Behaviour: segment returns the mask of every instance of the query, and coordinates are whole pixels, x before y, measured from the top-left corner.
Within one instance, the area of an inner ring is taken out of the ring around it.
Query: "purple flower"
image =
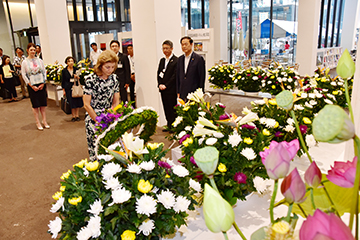
[[[243,128],[250,129],[250,130],[255,129],[255,126],[247,125],[249,124],[245,124],[240,126]]]
[[[219,120],[223,120],[228,119],[231,117],[229,115],[225,113],[226,114],[222,114],[224,115],[219,116]]]
[[[223,81],[225,85],[227,82],[226,80]]]
[[[281,185],[281,191],[284,196],[286,201],[289,203],[300,203],[304,201],[304,197],[306,192],[306,187],[299,174],[297,168],[296,168],[286,177],[285,177]]]
[[[234,177],[234,181],[235,181],[240,184],[242,183],[246,184],[247,177],[244,173],[238,172],[236,173],[235,173]]]
[[[179,144],[183,144],[181,143],[186,140],[186,139],[190,137],[190,134],[188,134],[184,135],[184,136],[180,138],[179,143]]]
[[[197,167],[198,167],[195,160],[193,156],[190,157],[190,162],[192,163]]]
[[[218,104],[219,107],[221,108],[225,108],[227,107],[222,104]]]
[[[284,135],[285,134],[279,131],[278,130],[275,134],[275,137],[283,137]]]
[[[247,76],[251,76],[251,74],[247,74]]]
[[[169,163],[159,160],[158,163],[159,166],[167,169],[170,169],[171,167]]]
[[[306,92],[307,92],[311,90],[311,87],[309,87],[303,90]]]
[[[307,132],[307,128],[309,128],[305,125],[301,125],[299,126],[301,133],[301,134],[305,134]]]

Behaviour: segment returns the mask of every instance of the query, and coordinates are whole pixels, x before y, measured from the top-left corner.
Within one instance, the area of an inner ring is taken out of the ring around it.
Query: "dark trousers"
[[[128,103],[127,90],[125,87],[125,83],[121,82],[119,83],[120,89],[119,88],[120,94],[120,101],[124,103],[124,105],[127,101]]]
[[[17,96],[17,94],[15,86],[15,81],[13,77],[11,78],[3,78],[5,88],[9,91],[13,98],[16,98]]]
[[[129,86],[130,88],[130,100],[134,102],[132,105],[135,109],[135,104],[136,106],[135,101],[135,82],[131,80],[131,82]]]
[[[177,102],[177,98],[176,93],[167,93],[161,92],[162,101],[168,128],[170,129],[172,128],[172,124],[175,120],[176,116],[176,112],[174,108],[176,106]]]

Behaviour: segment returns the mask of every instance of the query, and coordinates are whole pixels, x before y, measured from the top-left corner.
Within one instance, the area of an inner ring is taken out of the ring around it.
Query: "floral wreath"
[[[102,146],[107,147],[115,142],[128,130],[133,128],[137,126],[141,126],[137,134],[138,135],[147,142],[154,133],[155,133],[156,129],[157,120],[158,116],[155,110],[151,107],[142,107],[136,109],[132,112],[118,119],[113,123],[98,136],[95,142],[95,150],[96,154],[106,154],[106,150]]]

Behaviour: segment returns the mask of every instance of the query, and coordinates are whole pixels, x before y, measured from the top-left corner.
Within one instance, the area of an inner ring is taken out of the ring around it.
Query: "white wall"
[[[99,49],[100,49],[101,46],[99,45],[102,43],[106,43],[106,49],[109,50],[110,48],[110,42],[114,39],[114,35],[112,33],[108,33],[108,34],[95,35],[95,42],[96,42]],[[92,50],[93,49],[89,50],[92,51]]]
[[[6,9],[3,4],[0,4],[0,48],[4,49],[3,50],[3,54],[5,55],[9,55],[13,60],[14,52],[12,46],[11,31],[8,22],[6,18],[5,9]]]
[[[217,46],[213,49],[214,53],[214,57],[215,61],[223,60],[224,61],[228,61],[228,33],[227,28],[228,30],[228,16],[227,1],[221,0],[212,0],[208,3],[210,4],[209,9],[210,13],[209,14],[210,27],[214,29],[214,46]]]

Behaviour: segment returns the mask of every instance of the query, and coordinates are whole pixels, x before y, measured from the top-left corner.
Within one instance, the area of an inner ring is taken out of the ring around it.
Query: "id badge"
[[[74,82],[74,78],[70,78],[70,82]]]
[[[164,73],[162,72],[160,72],[159,77],[162,78],[164,77]]]
[[[118,63],[118,68],[122,68],[124,66],[120,63]]]

